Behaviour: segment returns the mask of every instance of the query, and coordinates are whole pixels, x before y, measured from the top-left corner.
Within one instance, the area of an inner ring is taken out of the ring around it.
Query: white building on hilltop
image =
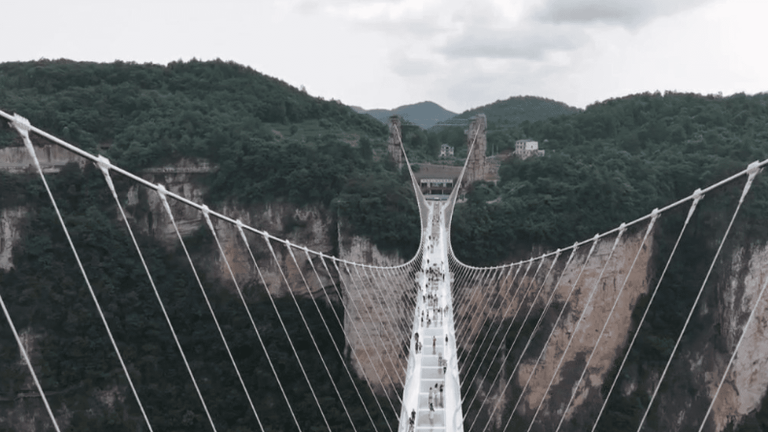
[[[442,144],[441,147],[440,153],[440,157],[450,157],[454,156],[454,147],[447,144]]]
[[[537,141],[526,139],[516,140],[515,150],[514,154],[521,159],[525,159],[532,156],[543,156],[546,152],[543,150],[539,150]]]

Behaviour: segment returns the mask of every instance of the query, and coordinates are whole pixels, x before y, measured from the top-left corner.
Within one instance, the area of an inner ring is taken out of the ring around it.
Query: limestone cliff
[[[381,252],[368,239],[353,235],[345,236],[336,226],[337,221],[325,208],[318,206],[298,207],[288,203],[275,203],[250,205],[228,201],[214,207],[219,212],[255,228],[309,249],[331,255],[338,249],[340,258],[352,261],[383,265],[399,264],[402,260],[396,255],[389,255]],[[179,243],[176,234],[157,193],[140,186],[133,186],[126,195],[127,210],[140,230],[156,238],[170,249]],[[260,282],[249,254],[235,226],[227,222],[213,217],[213,222],[223,249],[235,276],[241,285]],[[271,254],[264,237],[248,232],[249,244],[254,253],[267,286],[274,290],[276,295],[287,295],[286,287],[274,258]],[[166,189],[202,205],[205,187],[195,180],[195,174],[184,173],[158,174],[147,173],[144,177],[154,183],[163,184]],[[200,230],[209,232],[201,212],[183,203],[169,199],[176,223],[182,236],[188,236]],[[231,277],[215,243],[211,239],[210,247],[198,252],[197,262],[205,264],[205,270],[226,285],[231,284]],[[295,295],[305,295],[299,273],[289,271],[295,267],[294,258],[300,267],[307,267],[306,255],[294,248],[294,257],[291,257],[286,247],[274,247],[277,262],[285,268],[284,264],[289,264],[287,278],[293,287],[301,287]],[[311,292],[320,292],[316,279],[309,278]]]
[[[354,261],[367,260],[380,265],[399,264],[400,256],[384,254],[366,238],[346,235],[338,229],[335,216],[321,206],[298,207],[287,203],[251,204],[228,201],[210,206],[220,212],[297,245],[306,246],[310,249]],[[332,269],[330,275],[321,270],[315,275],[303,249],[292,248],[293,256],[284,245],[271,241],[276,257],[271,254],[264,237],[249,232],[247,236],[267,287],[278,297],[288,296],[287,280],[296,296],[310,296],[329,302],[322,288],[339,284],[338,275]],[[0,430],[35,431],[49,430],[50,424],[25,365],[21,364],[20,360],[2,372],[3,376],[14,375],[13,386],[0,394]],[[186,241],[198,240],[197,246],[191,250],[197,269],[211,280],[220,282],[210,290],[235,290],[229,272],[200,211],[169,198],[176,223]],[[48,394],[55,400],[57,421],[65,428],[74,423],[71,411],[105,418],[113,411],[125,412],[133,403],[128,388],[88,388],[85,384],[62,389],[46,382],[48,388],[57,388]],[[157,193],[142,186],[119,186],[117,190],[135,232],[151,236],[170,251],[178,247],[179,241]],[[227,222],[213,218],[219,240],[240,287],[261,284],[261,280],[236,228]],[[190,168],[197,165],[197,161],[180,161],[178,170],[143,172],[143,177],[152,182],[163,184],[168,190],[201,204],[207,190],[200,173]],[[37,209],[22,205],[0,208],[0,272],[13,269],[13,251],[21,237],[27,216]],[[17,147],[0,153],[0,168],[11,175],[30,172],[29,162]],[[22,325],[19,330],[35,364],[40,364],[45,338],[44,330]],[[50,155],[44,164],[49,175],[56,175],[67,162],[85,165],[80,158],[61,155],[43,148],[39,153]],[[330,301],[338,305],[341,300],[338,292],[329,290]],[[324,268],[316,255],[309,257],[316,268]]]
[[[768,246],[754,244],[738,247],[723,261],[730,270],[722,272],[705,299],[705,304],[693,318],[698,322],[706,322],[712,325],[692,327],[687,344],[681,347],[680,357],[683,365],[674,370],[678,379],[687,383],[660,396],[660,424],[669,430],[686,430],[687,425],[700,423],[715,393],[730,358],[743,331],[746,333],[707,422],[707,430],[718,432],[725,430],[730,425],[737,427],[751,414],[759,409],[768,389],[768,376],[764,373],[768,365],[768,337],[768,302],[765,297],[756,305],[757,299],[768,278]],[[754,319],[748,328],[744,329],[750,312],[756,306]],[[696,397],[683,399],[680,395],[689,394],[689,389],[696,389]]]
[[[13,249],[20,238],[21,232],[20,227],[28,210],[24,207],[0,208],[0,270],[8,270],[13,268]]]
[[[497,412],[491,420],[491,430],[502,429],[525,384],[530,381],[517,409],[515,419],[523,424],[531,420],[571,338],[570,346],[537,417],[537,426],[551,431],[556,427],[622,285],[627,283],[565,418],[562,431],[590,427],[604,401],[607,379],[613,379],[612,370],[622,358],[649,293],[655,286],[659,269],[654,267],[659,258],[653,235],[647,240],[629,277],[627,273],[642,241],[643,231],[625,235],[608,263],[613,238],[601,240],[591,258],[585,263],[589,246],[581,247],[567,268],[563,269],[566,256],[562,256],[541,287],[552,260],[545,260],[538,272],[536,262],[526,271],[526,265],[487,287],[500,294],[498,302],[489,303],[484,295],[469,300],[479,304],[466,308],[478,317],[473,323],[477,329],[485,320],[506,326],[513,320],[517,323],[501,348],[502,356],[510,349],[518,325],[531,330],[557,283],[553,302],[528,350],[521,353],[528,336],[522,333],[506,365],[493,366],[500,369],[500,383],[492,386],[493,373],[483,381],[484,369],[475,376],[472,384],[478,391],[478,399],[499,402],[505,413]],[[654,430],[683,431],[700,424],[761,289],[768,279],[768,246],[746,245],[736,248],[726,256],[718,279],[702,301],[693,325],[688,329],[651,414]],[[750,326],[708,421],[708,430],[719,432],[742,423],[747,416],[759,409],[768,389],[768,379],[764,372],[768,366],[768,339],[765,334],[768,328],[768,300],[763,298],[757,308],[754,322]],[[634,365],[626,368],[616,392],[625,398],[633,395],[650,396],[662,370],[640,372]],[[521,355],[520,366],[507,392],[500,391]],[[480,417],[485,423],[490,410],[484,410]],[[587,299],[594,288],[595,294],[586,310]],[[554,331],[553,326],[564,306],[563,314]],[[527,322],[524,316],[535,300]],[[598,283],[597,279],[604,266],[606,271]],[[474,418],[475,407],[470,410],[470,419]],[[572,289],[572,297],[565,303]]]
[[[578,395],[569,412],[583,412],[585,407],[601,401],[600,388],[617,355],[622,354],[629,335],[632,312],[639,297],[649,291],[649,265],[652,256],[653,242],[650,237],[639,254],[638,261],[628,278],[627,273],[641,245],[644,232],[624,235],[610,259],[613,238],[601,240],[588,261],[589,245],[581,247],[575,254],[570,264],[565,267],[569,252],[563,253],[553,267],[551,259],[533,263],[529,269],[525,263],[519,271],[514,270],[494,287],[502,295],[496,303],[495,322],[506,327],[512,323],[518,323],[499,350],[501,359],[511,347],[519,326],[528,323],[530,331],[544,310],[548,299],[552,296],[552,302],[528,350],[522,352],[529,335],[521,333],[506,364],[500,366],[500,377],[493,387],[494,374],[485,375],[485,365],[475,376],[473,384],[478,390],[478,398],[500,403],[507,410],[498,410],[490,425],[502,429],[510,413],[502,415],[503,411],[510,410],[517,400],[517,396],[530,380],[516,412],[523,418],[530,419],[537,408],[571,338],[570,346],[548,394],[548,403],[539,414],[537,423],[556,424],[570,395],[570,389],[579,377],[613,305],[620,288],[626,283],[606,330],[590,364]],[[521,354],[523,356],[511,386],[518,389],[504,394],[500,393]],[[549,343],[545,344],[556,322],[557,326]],[[472,312],[482,315],[494,314],[493,310],[486,312]],[[470,308],[471,312],[489,308]],[[544,348],[542,360],[538,362],[540,352]],[[484,298],[477,297],[475,301],[486,302]],[[592,299],[587,307],[588,298],[593,291]],[[490,410],[481,415],[486,420]],[[557,321],[561,309],[562,317]],[[481,325],[484,318],[477,321]]]
[[[755,316],[745,335],[732,367],[714,406],[713,415],[716,431],[722,431],[730,421],[737,425],[742,421],[744,416],[759,408],[768,388],[768,347],[768,301],[765,295],[756,306],[760,291],[768,279],[768,246],[754,247],[750,255],[748,248],[740,248],[733,257],[733,268],[738,270],[723,282],[721,307],[716,311],[721,317],[722,335],[730,352],[734,349],[751,309],[756,307]],[[718,369],[720,374],[705,373],[704,377],[710,397],[714,396],[718,380],[724,370],[724,365]]]
[[[599,242],[591,258],[585,263],[588,252],[588,246],[583,246],[575,256],[570,266],[557,276],[561,279],[553,301],[557,305],[556,310],[566,308],[529,385],[529,390],[521,403],[522,416],[531,416],[536,409],[571,337],[570,345],[550,390],[544,411],[540,414],[542,423],[557,423],[570,396],[572,388],[578,379],[609,315],[620,289],[624,288],[599,345],[596,350],[566,420],[576,413],[590,412],[586,407],[602,403],[600,392],[604,379],[617,356],[623,354],[623,348],[628,341],[632,324],[631,315],[639,297],[649,292],[649,269],[653,248],[652,236],[646,241],[631,274],[627,274],[641,245],[644,231],[632,235],[624,234],[612,256],[613,238],[604,239]],[[535,357],[524,360],[517,381],[521,388],[527,380],[536,362]],[[573,295],[566,306],[565,301],[571,291]],[[556,278],[551,278],[550,284],[554,284]]]

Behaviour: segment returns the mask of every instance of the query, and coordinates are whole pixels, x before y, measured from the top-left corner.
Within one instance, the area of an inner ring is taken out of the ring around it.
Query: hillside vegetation
[[[768,94],[746,96],[742,94],[724,98],[691,94],[647,93],[610,100],[590,106],[582,113],[524,124],[509,129],[508,134],[536,139],[547,152],[545,157],[525,159],[510,158],[501,166],[499,185],[476,184],[467,204],[457,206],[452,240],[460,257],[473,264],[493,264],[509,257],[511,250],[527,251],[533,244],[558,247],[582,240],[648,213],[655,207],[660,207],[690,194],[698,187],[704,187],[745,168],[747,163],[768,157]],[[502,199],[496,204],[485,203],[498,197]]]
[[[368,236],[382,248],[400,250],[407,258],[418,247],[419,217],[409,180],[390,163],[385,149],[386,127],[368,116],[357,114],[343,104],[311,97],[288,85],[242,66],[222,61],[174,63],[167,66],[44,61],[0,64],[0,109],[25,115],[35,125],[88,150],[107,154],[114,163],[134,171],[191,157],[204,158],[219,166],[219,170],[201,179],[209,188],[204,200],[213,207],[226,201],[243,206],[279,201],[316,206],[345,221],[351,232]],[[18,328],[33,341],[33,361],[59,419],[71,430],[144,431],[143,421],[50,202],[36,175],[0,173],[0,210],[21,206],[25,213],[13,254],[13,269],[0,272],[0,291]],[[154,294],[100,172],[92,165],[67,164],[58,174],[47,176],[85,270],[103,308],[155,430],[180,431],[211,430]],[[258,428],[182,248],[168,250],[154,237],[137,234],[143,254],[219,430],[244,431]],[[340,388],[356,425],[369,422],[330,339],[345,347],[343,327],[331,324],[330,332],[314,332],[320,353],[315,350],[296,307],[287,297],[275,299],[286,330],[272,309],[264,287],[255,283],[242,287],[251,312],[303,431],[324,423],[304,377],[298,373],[293,349],[282,331],[289,333],[333,430],[350,430],[342,405],[334,396],[331,380]],[[249,319],[233,290],[203,268],[197,268],[262,421],[275,431],[296,428]],[[0,430],[50,424],[38,399],[21,397],[32,387],[5,319],[0,322]],[[193,257],[216,247],[210,233],[203,228],[184,239]],[[373,394],[358,378],[354,381],[380,430],[387,429]],[[305,297],[297,301],[312,330],[324,327],[312,301]],[[22,145],[18,135],[4,121],[0,126],[0,146]],[[332,307],[344,318],[338,301],[319,302],[325,320],[333,324]],[[132,183],[115,175],[117,191],[124,197]],[[319,361],[321,354],[329,366],[330,378]],[[146,195],[139,194],[139,206],[147,207]],[[273,244],[285,257],[284,245]]]
[[[515,96],[504,100],[498,100],[489,104],[468,110],[456,116],[455,119],[470,119],[478,114],[486,114],[489,130],[512,126],[526,121],[531,122],[577,113],[582,110],[557,101],[534,96]]]
[[[454,249],[462,261],[479,266],[529,257],[533,248],[556,249],[588,238],[646,214],[746,168],[750,162],[768,158],[768,94],[722,97],[669,93],[645,93],[594,104],[579,114],[520,125],[509,132],[539,140],[547,155],[522,160],[512,157],[501,166],[499,185],[476,183],[464,204],[457,205],[451,232]],[[633,430],[639,422],[660,372],[664,367],[716,251],[745,182],[743,178],[707,195],[694,215],[665,276],[616,387],[627,390],[613,394],[597,431]],[[689,407],[691,393],[704,394],[702,379],[684,353],[705,354],[713,358],[730,355],[730,347],[723,329],[722,304],[736,253],[750,254],[768,241],[768,225],[764,224],[768,208],[768,178],[764,173],[756,177],[704,291],[704,295],[662,389],[664,404],[657,403],[649,416],[648,427],[653,430],[670,430],[666,425],[681,423],[674,413],[687,412],[684,426],[703,417],[709,401],[707,396],[697,397]],[[688,204],[661,216],[654,237],[654,261],[648,269],[649,286],[655,286],[685,219]],[[727,429],[742,431],[763,430],[768,423],[768,403],[764,397],[761,409],[751,413],[740,427]],[[570,421],[575,430],[589,430],[597,407],[583,407]],[[636,303],[632,321],[635,327],[649,300],[647,296]],[[613,379],[621,359],[619,355],[608,378]]]
[[[387,130],[381,123],[338,102],[315,98],[281,81],[232,62],[173,62],[166,66],[117,62],[109,64],[88,63],[58,60],[0,64],[0,109],[28,117],[32,124],[89,151],[105,153],[117,165],[133,171],[177,161],[181,158],[204,158],[219,166],[219,170],[204,179],[210,187],[205,200],[210,206],[231,199],[242,205],[286,200],[298,205],[315,204],[330,208],[339,195],[344,194],[344,205],[333,213],[351,220],[351,233],[366,235],[383,248],[398,249],[407,256],[415,250],[418,240],[418,214],[410,185],[388,162],[385,145]],[[0,146],[21,145],[18,135],[3,123],[0,127]],[[375,189],[392,192],[378,196],[375,203],[360,204],[372,193],[359,188],[361,178]]]

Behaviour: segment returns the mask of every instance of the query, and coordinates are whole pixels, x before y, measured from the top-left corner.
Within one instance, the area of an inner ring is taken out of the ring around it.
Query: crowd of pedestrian
[[[429,255],[425,260],[422,282],[416,282],[415,287],[418,296],[421,300],[419,308],[419,324],[420,330],[444,326],[444,320],[449,309],[444,294],[440,289],[446,279],[444,262],[431,262]],[[428,413],[430,424],[434,424],[435,408],[445,408],[444,390],[445,386],[445,375],[447,371],[447,358],[444,358],[444,348],[448,346],[448,337],[446,333],[445,338],[445,344],[439,349],[436,336],[432,336],[431,340],[432,348],[431,354],[437,356],[437,370],[440,377],[435,384],[430,386],[427,399],[429,412]],[[427,237],[428,242],[427,247],[428,252],[433,253],[438,246],[439,218],[439,212],[436,206],[433,218],[432,234]],[[414,349],[416,354],[422,354],[424,341],[429,344],[429,339],[420,338],[419,331],[414,333]],[[416,410],[412,410],[409,422],[409,429],[413,430],[416,423]]]

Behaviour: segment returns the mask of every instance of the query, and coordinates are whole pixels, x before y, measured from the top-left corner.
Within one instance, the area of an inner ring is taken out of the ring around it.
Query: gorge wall
[[[515,309],[521,308],[515,324],[532,326],[545,307],[545,300],[555,290],[554,300],[530,349],[523,356],[509,391],[505,392],[478,373],[473,382],[480,395],[511,409],[527,380],[532,379],[516,413],[523,421],[531,418],[571,335],[573,340],[538,418],[545,427],[555,427],[561,414],[631,266],[644,232],[625,233],[598,284],[597,279],[610,254],[613,238],[602,239],[580,276],[589,247],[582,246],[567,269],[563,254],[544,284],[551,261],[546,259],[532,284],[537,263],[524,278],[524,269],[483,289],[499,294],[499,301],[490,305],[486,296],[469,297],[475,332],[484,322],[508,324]],[[714,393],[749,313],[768,277],[768,245],[746,244],[729,251],[724,259],[730,271],[720,272],[697,310],[696,322],[706,324],[692,327],[683,342],[665,386],[653,412],[655,430],[684,431],[699,423]],[[308,293],[300,274],[312,274],[310,261],[295,249],[296,263],[284,247],[275,247],[276,264],[263,237],[247,234],[267,286],[279,297],[289,294],[278,267],[289,269],[284,276],[300,295],[327,301],[323,287],[340,286],[348,308],[360,311],[343,317],[348,351],[355,351],[360,361],[352,360],[356,372],[374,382],[384,383],[376,390],[387,391],[398,386],[374,375],[385,370],[394,377],[402,359],[371,360],[368,353],[386,346],[396,353],[399,340],[374,323],[378,320],[395,329],[407,319],[393,308],[403,299],[394,292],[381,292],[362,280],[334,272],[307,279]],[[605,396],[604,386],[635,329],[638,309],[643,306],[659,272],[658,232],[649,237],[629,278],[625,289],[565,420],[565,430],[576,430],[595,418]],[[350,260],[384,266],[402,263],[404,258],[383,253],[363,237],[347,236],[323,207],[298,208],[289,204],[247,205],[225,201],[215,208],[221,212],[298,245]],[[707,430],[719,432],[741,424],[761,406],[768,387],[768,337],[768,300],[762,299],[711,415]],[[0,374],[18,374],[0,396],[0,429],[37,431],[48,430],[48,422],[27,372],[18,362]],[[171,250],[179,243],[157,194],[135,186],[121,190],[121,197],[133,226]],[[241,286],[261,283],[236,228],[213,218],[224,251]],[[0,271],[13,269],[14,249],[24,232],[25,219],[36,209],[21,205],[0,208]],[[196,161],[180,161],[181,171],[144,173],[147,179],[198,203],[206,192],[194,168]],[[130,396],[123,388],[93,388],[73,387],[52,392],[53,397],[63,401],[78,393],[96,413],[123,409]],[[234,293],[229,271],[210,237],[205,248],[194,251],[194,260],[209,277],[219,282],[216,288]],[[628,369],[616,392],[622,396],[649,398],[658,375],[647,376],[636,369]],[[183,235],[190,238],[207,231],[201,212],[171,200],[174,215]],[[28,173],[28,164],[17,149],[1,149],[0,168],[13,175]],[[21,328],[21,336],[36,363],[41,360],[46,332],[32,328]],[[48,173],[56,173],[68,162],[82,163],[77,156],[42,148]],[[526,339],[521,339],[507,364],[492,366],[501,369],[501,384],[509,378]],[[562,307],[564,313],[537,369],[533,367]],[[501,428],[506,419],[497,413],[491,420],[492,427]],[[59,412],[64,425],[73,418],[66,407]],[[579,325],[578,320],[594,288],[596,292]],[[533,309],[527,323],[521,320],[535,297]],[[523,294],[528,287],[535,289],[544,283],[540,293]],[[348,285],[363,289],[343,292]],[[510,342],[504,341],[501,348],[506,353]],[[318,267],[322,263],[314,256],[311,261]],[[573,297],[564,303],[574,285]]]
[[[579,413],[599,400],[602,381],[629,338],[632,311],[639,297],[647,293],[649,288],[649,265],[653,249],[652,239],[648,240],[639,255],[637,263],[628,278],[627,273],[641,245],[644,232],[624,235],[607,266],[614,238],[600,240],[588,262],[589,245],[581,246],[566,268],[569,252],[564,252],[553,266],[552,257],[532,263],[529,269],[526,263],[519,270],[515,269],[504,279],[507,283],[496,283],[493,288],[500,298],[492,308],[481,306],[489,304],[484,296],[476,296],[473,300],[482,304],[468,309],[480,315],[474,322],[478,327],[488,316],[494,324],[486,326],[486,330],[500,326],[505,329],[512,325],[511,331],[501,345],[490,350],[489,360],[497,349],[500,353],[494,365],[488,362],[481,365],[477,359],[473,369],[478,371],[472,383],[480,401],[486,398],[494,404],[480,413],[481,425],[486,422],[495,403],[501,404],[491,420],[491,428],[502,429],[522,389],[528,384],[517,411],[522,418],[532,418],[571,338],[570,346],[551,388],[549,405],[539,415],[537,422],[551,426],[553,420],[556,424],[570,395],[570,389],[576,382],[611,310],[619,290],[626,280],[626,285],[584,379],[580,396],[573,401],[571,411]],[[532,330],[551,296],[552,301],[528,349],[523,353],[529,335],[524,332],[517,333],[521,326],[528,332]],[[517,373],[507,392],[501,392],[513,370]],[[483,374],[489,367],[499,371],[499,380],[493,385],[495,374]],[[510,349],[514,349],[505,364],[497,364]],[[547,339],[556,323],[557,327],[548,343]],[[522,354],[517,372],[514,367]],[[539,363],[539,354],[547,346]],[[558,315],[565,306],[562,316],[558,322]],[[477,412],[470,411],[470,420]],[[582,321],[578,321],[586,306]]]
[[[534,262],[526,274],[527,265],[499,276],[481,289],[491,295],[466,296],[470,304],[458,319],[469,322],[474,341],[479,344],[484,332],[490,331],[489,340],[497,327],[511,330],[503,341],[498,339],[490,346],[488,358],[498,349],[500,353],[495,362],[479,362],[489,343],[480,350],[466,340],[459,342],[475,361],[465,374],[464,379],[472,379],[470,397],[477,391],[477,400],[464,415],[471,420],[477,415],[480,427],[490,420],[490,430],[502,430],[515,405],[519,404],[510,426],[512,430],[526,429],[539,405],[551,380],[552,384],[537,416],[534,430],[555,430],[588,359],[593,357],[565,417],[561,431],[590,430],[649,298],[658,281],[660,254],[657,244],[658,227],[640,251],[631,275],[627,273],[642,241],[644,230],[625,234],[607,263],[614,237],[599,241],[591,258],[585,263],[590,245],[582,246],[566,269],[567,254],[563,254],[547,276],[552,260],[546,258],[537,273],[538,262]],[[699,426],[761,289],[768,279],[768,247],[757,245],[737,246],[724,260],[724,268],[705,295],[687,332],[649,417],[649,427],[653,430],[682,431]],[[768,379],[764,373],[768,362],[768,302],[764,297],[757,307],[754,322],[750,325],[704,430],[718,432],[741,425],[760,408],[768,387]],[[630,360],[611,398],[639,398],[647,403],[660,376],[661,367],[632,364]],[[553,300],[528,349],[522,350],[554,289]],[[625,279],[626,284],[594,355],[592,351]],[[628,414],[628,427],[636,427],[645,406],[636,406],[633,414]],[[467,290],[476,290],[485,276],[479,275],[467,284]],[[571,337],[570,346],[556,375],[552,378]],[[506,392],[501,391],[514,370],[515,374]],[[674,341],[676,334],[660,334],[661,338]],[[504,365],[499,361],[511,349],[511,355]],[[492,408],[497,402],[500,408],[490,417]],[[478,414],[479,401],[488,400]],[[563,314],[553,331],[558,315],[564,307]],[[519,327],[524,330],[513,345]],[[587,301],[593,289],[595,294],[587,307]],[[646,323],[644,331],[654,328]]]
[[[298,298],[311,297],[337,310],[346,297],[356,298],[360,308],[371,309],[370,298],[348,295],[330,261],[325,261],[332,271],[326,273],[320,257],[312,254],[309,260],[302,249],[293,248],[293,257],[284,245],[272,241],[274,258],[263,236],[247,232],[247,236],[261,274],[257,273],[236,226],[212,217],[224,253],[241,288],[266,286],[277,299],[289,297],[288,283]],[[352,261],[392,266],[403,262],[399,256],[381,252],[368,239],[348,234],[327,209],[319,206],[298,207],[289,203],[251,204],[224,202],[211,206],[224,214],[297,245]],[[15,343],[0,343],[1,347],[17,353],[13,367],[0,367],[0,430],[31,431],[47,431],[52,427]],[[197,269],[212,285],[207,287],[213,296],[236,295],[227,264],[216,246],[201,211],[169,198],[175,221],[190,250]],[[111,412],[126,413],[135,404],[127,386],[97,388],[84,384],[63,389],[45,380],[60,425],[65,428],[79,423],[74,414],[87,409],[90,416],[108,418]],[[179,241],[157,192],[119,181],[116,174],[119,196],[134,230],[158,243],[171,255],[177,251]],[[163,184],[169,190],[201,205],[206,192],[199,160],[182,160],[169,169],[143,172],[142,176],[150,182]],[[0,208],[0,272],[14,269],[14,250],[24,236],[35,235],[27,229],[27,219],[37,208],[22,204]],[[44,363],[47,332],[38,326],[24,324],[29,317],[16,318],[21,324],[19,329],[22,340],[36,365]],[[9,175],[28,175],[31,181],[37,181],[24,148],[0,148],[0,170]],[[69,162],[84,167],[89,164],[76,155],[43,147],[36,148],[47,175],[56,176]],[[383,342],[379,339],[347,337],[348,350],[361,350]],[[353,361],[354,368],[361,377],[371,372],[367,362]],[[388,386],[373,386],[377,392],[393,390]],[[350,328],[348,315],[343,315],[345,332]]]

